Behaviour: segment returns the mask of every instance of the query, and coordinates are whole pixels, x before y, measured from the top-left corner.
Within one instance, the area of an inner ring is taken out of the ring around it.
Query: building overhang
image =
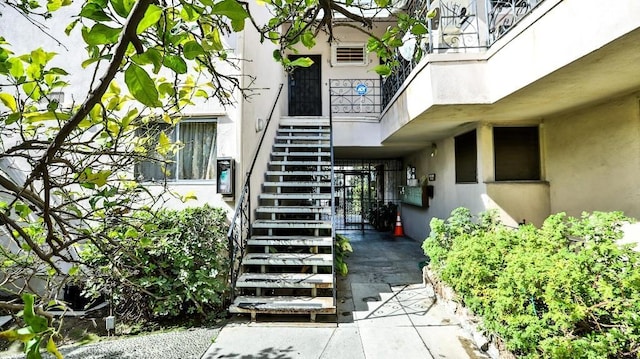
[[[449,136],[471,122],[511,123],[540,120],[551,115],[583,107],[640,90],[640,53],[637,49],[640,42],[640,3],[611,4],[603,7],[601,2],[589,0],[571,0],[559,1],[547,0],[541,8],[506,37],[500,40],[484,53],[469,54],[453,53],[428,55],[418,66],[383,113],[380,120],[381,143],[389,147],[403,143],[425,143]]]

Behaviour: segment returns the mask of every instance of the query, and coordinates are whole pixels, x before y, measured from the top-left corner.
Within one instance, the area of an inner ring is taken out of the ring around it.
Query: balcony
[[[424,50],[426,54],[443,53],[477,53],[490,47],[545,0],[410,0],[406,12],[417,18],[426,17],[427,12],[431,9],[436,8],[436,17],[429,21],[429,27],[428,42]],[[382,81],[382,110],[389,104],[417,64],[413,56],[413,50],[410,46],[402,49],[396,54],[401,66],[395,70],[393,74]]]

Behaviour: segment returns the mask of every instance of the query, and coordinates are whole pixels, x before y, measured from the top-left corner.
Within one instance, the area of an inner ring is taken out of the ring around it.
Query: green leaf
[[[107,54],[96,58],[91,58],[86,60],[81,63],[82,68],[85,68],[94,63],[103,60],[109,60],[112,58],[112,54]]]
[[[11,95],[7,93],[0,93],[0,101],[13,112],[17,112],[17,104],[15,98]]]
[[[31,123],[39,122],[57,119],[60,120],[66,120],[70,118],[70,114],[59,112],[45,111],[43,112],[36,112],[25,114],[24,116],[27,121]]]
[[[142,236],[139,241],[142,246],[145,247],[150,246],[152,242],[150,238],[146,236]]]
[[[374,71],[378,74],[385,77],[390,75],[391,73],[391,69],[388,65],[384,65],[383,64],[376,66],[373,68],[373,72]]]
[[[27,219],[27,218],[32,211],[26,204],[21,203],[17,203],[14,205],[14,209],[16,213],[19,217],[23,219]]]
[[[141,65],[152,64],[154,68],[153,67],[153,72],[157,74],[162,66],[162,55],[157,49],[153,48],[149,48],[143,53],[132,56],[132,60],[137,64]]]
[[[47,5],[47,9],[49,12],[53,12],[57,10],[61,7],[62,7],[62,0],[48,0]]]
[[[143,104],[150,107],[159,107],[162,105],[157,97],[159,97],[158,92],[153,81],[144,69],[139,66],[131,63],[125,71],[125,81],[132,96]]]
[[[187,65],[186,63],[181,57],[173,55],[167,55],[164,59],[163,64],[167,67],[171,69],[175,72],[179,74],[185,74],[187,71]]]
[[[290,66],[303,67],[307,67],[311,66],[314,62],[310,58],[306,57],[300,57],[295,60],[290,62],[289,64]]]
[[[78,23],[80,19],[76,19],[68,25],[65,29],[65,34],[68,36]]]
[[[282,55],[280,51],[281,50],[274,50],[272,54],[273,58],[277,61],[281,61],[282,59]]]
[[[121,28],[112,28],[102,24],[96,24],[90,29],[83,27],[82,34],[83,38],[88,45],[95,45],[112,44],[117,42],[120,34],[122,30]]]
[[[76,275],[79,271],[79,266],[75,265],[69,269],[68,274],[72,276]]]
[[[213,5],[212,14],[225,16],[234,21],[243,21],[250,16],[245,9],[240,3],[235,0],[224,0]]]
[[[388,6],[390,2],[389,0],[375,0],[376,5],[378,5],[378,7],[383,8]]]
[[[222,51],[224,48],[221,39],[219,30],[217,28],[213,28],[206,36],[210,46],[213,50],[218,51]]]
[[[196,58],[198,56],[203,55],[205,54],[204,50],[200,44],[195,41],[189,41],[184,45],[184,49],[183,50],[185,58],[192,60]]]
[[[124,18],[127,18],[135,3],[135,0],[110,0],[111,4],[115,11],[118,15]]]
[[[151,26],[157,23],[160,18],[162,14],[162,9],[155,5],[151,4],[147,9],[144,16],[138,25],[136,31],[139,34]]]
[[[25,344],[25,351],[27,355],[27,359],[42,359],[40,352],[40,349],[41,337],[34,337]]]
[[[47,73],[63,75],[69,75],[69,73],[63,69],[58,67],[51,67],[47,72]]]
[[[180,15],[183,20],[189,22],[193,22],[197,20],[200,16],[202,11],[198,8],[194,6],[185,3],[184,5],[183,3],[183,8],[181,11]]]
[[[17,58],[11,58],[7,61],[11,66],[9,72],[14,78],[18,79],[24,75],[24,66],[21,60]]]
[[[135,228],[131,227],[127,229],[125,233],[125,238],[137,238],[139,237],[139,233],[138,232]]]
[[[411,29],[411,33],[415,35],[423,35],[428,33],[428,31],[426,27],[423,24],[419,23],[415,23]]]
[[[231,23],[232,29],[236,32],[240,32],[244,30],[244,28],[245,22],[243,18],[242,20],[232,20]]]
[[[61,353],[59,351],[53,339],[53,336],[49,336],[48,342],[46,346],[47,351],[55,356],[56,359],[63,359],[63,357]]]
[[[427,14],[427,18],[429,19],[433,19],[437,16],[438,8],[439,7],[434,7],[434,8],[430,10]]]
[[[48,324],[47,319],[38,315],[34,314],[34,308],[35,296],[32,294],[23,294],[22,298],[24,303],[23,318],[26,324],[36,333],[40,333],[46,331],[48,328]]]
[[[304,46],[310,49],[315,46],[316,43],[314,34],[310,31],[306,31],[301,37],[301,40]]]
[[[103,8],[99,4],[92,2],[88,2],[82,9],[79,16],[93,20],[98,21],[111,21],[112,19],[104,12]]]

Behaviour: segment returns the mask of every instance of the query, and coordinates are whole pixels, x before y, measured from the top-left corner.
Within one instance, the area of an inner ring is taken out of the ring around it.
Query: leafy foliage
[[[133,215],[137,222],[100,228],[101,236],[107,239],[87,245],[80,254],[91,270],[86,275],[86,291],[94,297],[103,294],[112,299],[118,316],[125,321],[153,320],[188,316],[196,314],[203,317],[220,313],[224,295],[228,288],[228,252],[226,214],[222,209],[206,206],[198,208],[190,208],[182,210],[163,210],[153,215],[146,212],[138,212]],[[109,241],[118,241],[118,247],[111,246]]]
[[[336,234],[336,242],[334,247],[335,255],[334,265],[337,273],[343,276],[347,276],[348,272],[348,267],[345,261],[346,257],[348,257],[350,253],[353,253],[353,249],[348,238],[344,235]]]
[[[25,326],[18,329],[10,329],[0,332],[0,339],[10,341],[19,341],[23,343],[24,347],[24,352],[28,359],[41,359],[40,350],[43,342],[46,341],[45,349],[57,359],[62,359],[62,356],[57,347],[53,338],[57,333],[56,329],[50,326],[50,321],[44,316],[36,312],[35,305],[35,296],[31,294],[23,294],[22,299],[24,304],[21,316]]]
[[[509,349],[522,358],[636,358],[640,348],[640,254],[615,242],[621,237],[620,225],[627,220],[620,212],[583,214],[582,218],[572,218],[563,213],[550,216],[539,230],[529,224],[515,229],[506,227],[498,223],[494,214],[485,213],[476,224],[467,208],[459,208],[445,221],[433,219],[431,223],[431,233],[422,246],[426,254],[432,258],[432,265],[443,281],[450,285],[471,310],[482,317],[486,329],[502,338]]]

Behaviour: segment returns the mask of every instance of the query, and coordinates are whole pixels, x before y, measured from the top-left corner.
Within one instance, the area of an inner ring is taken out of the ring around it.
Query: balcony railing
[[[503,36],[544,0],[411,0],[405,11],[417,18],[425,18],[428,11],[433,8],[437,8],[435,18],[429,20],[429,27],[428,42],[424,50],[427,54],[436,53],[460,53],[477,52],[483,49],[487,49]],[[401,65],[392,75],[384,79],[382,83],[382,110],[386,107],[417,64],[414,58],[404,59],[398,50],[397,57]]]
[[[330,89],[330,99],[331,113],[343,116],[356,115],[360,116],[365,115],[378,116],[382,109],[382,93],[380,83],[380,79],[329,79]]]

